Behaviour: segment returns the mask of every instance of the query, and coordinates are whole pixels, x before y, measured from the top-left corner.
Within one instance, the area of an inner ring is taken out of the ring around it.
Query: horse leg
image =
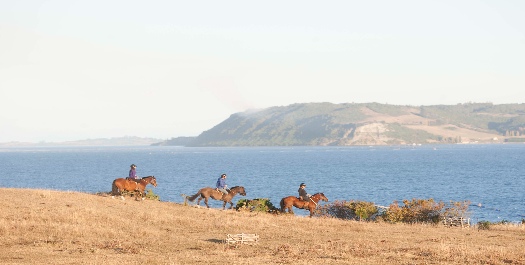
[[[119,188],[115,188],[117,189],[112,191],[112,197],[111,195],[112,199],[115,199],[115,195],[121,195],[118,189]]]
[[[200,203],[202,199],[202,197],[199,197],[197,201],[197,205],[200,206]]]
[[[139,192],[138,190],[139,194],[139,195],[141,199],[141,200],[145,200],[146,198],[146,196],[145,198],[146,194],[144,190],[140,190],[139,188]]]
[[[118,195],[120,195],[121,200],[125,200],[124,196],[122,194],[122,189],[121,188],[117,188]]]
[[[228,203],[230,203],[230,208],[228,209],[233,209],[233,205],[232,201],[227,201],[229,202],[225,201],[224,200],[223,207],[223,211],[225,209],[225,205]]]
[[[208,209],[209,207],[208,203],[208,199],[206,196],[204,199],[205,204],[207,207]]]
[[[125,200],[124,195],[123,197],[122,190],[119,188],[118,187],[117,194],[119,195],[121,200]]]
[[[294,214],[293,209],[293,205],[289,205],[291,206],[288,206],[288,213],[293,215]]]

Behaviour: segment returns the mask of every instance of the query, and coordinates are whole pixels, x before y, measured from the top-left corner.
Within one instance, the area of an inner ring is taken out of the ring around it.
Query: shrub
[[[377,207],[372,202],[358,201],[353,201],[336,201],[332,203],[322,206],[316,209],[316,215],[321,216],[329,217],[333,217],[341,219],[356,220],[370,220],[378,211]]]
[[[278,210],[270,201],[269,199],[265,198],[257,198],[252,200],[244,199],[240,199],[237,203],[235,208],[239,211],[261,212],[277,212]]]
[[[497,224],[506,225],[510,224],[511,222],[505,219],[502,220],[498,222],[497,223]]]
[[[450,200],[450,204],[445,208],[444,209],[443,215],[446,217],[461,217],[466,218],[468,215],[468,206],[470,205],[470,201],[457,202],[451,201]]]
[[[151,200],[155,200],[159,201],[160,199],[159,195],[155,194],[151,189],[148,189],[145,194],[145,198]]]
[[[411,201],[405,200],[403,202],[404,205],[400,207],[398,202],[394,201],[384,215],[384,220],[395,223],[397,222],[412,223],[438,223],[442,218],[442,211],[444,207],[444,202],[435,203],[433,199],[412,199]]]
[[[405,199],[402,206],[396,200],[388,207],[378,206],[371,202],[359,201],[338,201],[316,208],[315,216],[328,217],[332,217],[341,219],[366,221],[381,220],[393,223],[403,222],[404,223],[430,223],[437,224],[446,217],[459,217],[466,218],[468,208],[470,201],[458,202],[451,201],[445,208],[445,203],[441,202],[436,202],[432,199],[413,199],[410,201]]]
[[[491,222],[489,221],[480,221],[476,224],[478,225],[478,230],[490,230]]]
[[[404,217],[404,212],[407,210],[403,210],[399,205],[397,201],[394,201],[383,215],[383,220],[394,223],[403,222],[405,218]]]

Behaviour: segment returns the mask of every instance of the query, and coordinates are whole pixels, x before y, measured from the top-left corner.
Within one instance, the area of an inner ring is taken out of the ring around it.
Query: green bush
[[[476,224],[478,225],[478,230],[490,230],[491,222],[489,221],[480,221]]]
[[[261,212],[275,212],[279,211],[270,201],[268,198],[257,198],[252,200],[244,199],[240,199],[237,203],[235,208],[239,211]]]
[[[148,189],[145,194],[145,198],[151,200],[155,200],[159,201],[160,199],[159,195],[155,194],[151,189]]]
[[[159,195],[155,194],[151,189],[147,189],[149,190],[146,190],[144,196],[142,196],[146,199],[153,200],[160,200],[160,199]],[[126,196],[133,197],[137,199],[141,197],[140,196],[137,191],[122,191],[121,194],[122,196]]]
[[[363,221],[370,220],[374,215],[378,213],[377,207],[372,202],[358,201],[353,201],[336,201],[332,203],[325,205],[321,206],[316,209],[315,216],[333,217],[341,219],[354,220],[358,220]]]

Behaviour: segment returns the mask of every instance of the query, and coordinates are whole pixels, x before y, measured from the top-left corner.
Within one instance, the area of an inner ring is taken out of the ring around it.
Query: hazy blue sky
[[[0,0],[0,141],[57,141],[126,136],[169,138],[179,136],[195,136],[228,118],[232,114],[250,109],[309,102],[356,103],[375,102],[402,105],[418,105],[453,104],[469,102],[525,103],[525,1],[461,1],[251,1],[7,1]]]

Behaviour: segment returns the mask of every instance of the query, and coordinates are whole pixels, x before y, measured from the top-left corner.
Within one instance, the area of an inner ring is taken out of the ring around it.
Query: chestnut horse
[[[142,197],[145,195],[144,191],[147,184],[151,184],[156,187],[157,185],[156,178],[153,176],[148,176],[140,179],[138,182],[136,181],[125,178],[119,178],[114,180],[112,184],[112,196],[120,195],[123,200],[122,191],[133,191],[138,192],[138,196]]]
[[[328,200],[323,193],[317,193],[310,197],[310,201],[304,201],[297,197],[293,196],[289,196],[284,198],[280,201],[281,211],[281,212],[285,213],[287,208],[288,209],[288,213],[294,214],[293,209],[292,211],[292,206],[294,206],[298,208],[307,209],[310,211],[310,217],[312,217],[315,209],[317,205],[320,200],[327,202]]]
[[[247,196],[244,187],[240,186],[235,186],[230,189],[228,194],[223,195],[223,193],[214,189],[216,188],[206,187],[201,189],[194,195],[190,196],[186,196],[187,199],[192,202],[198,197],[197,206],[203,198],[205,203],[208,209],[209,208],[208,201],[209,197],[216,200],[223,200],[223,209],[225,209],[226,202],[231,204],[230,209],[234,208],[233,207],[232,198],[238,193],[243,196]]]

